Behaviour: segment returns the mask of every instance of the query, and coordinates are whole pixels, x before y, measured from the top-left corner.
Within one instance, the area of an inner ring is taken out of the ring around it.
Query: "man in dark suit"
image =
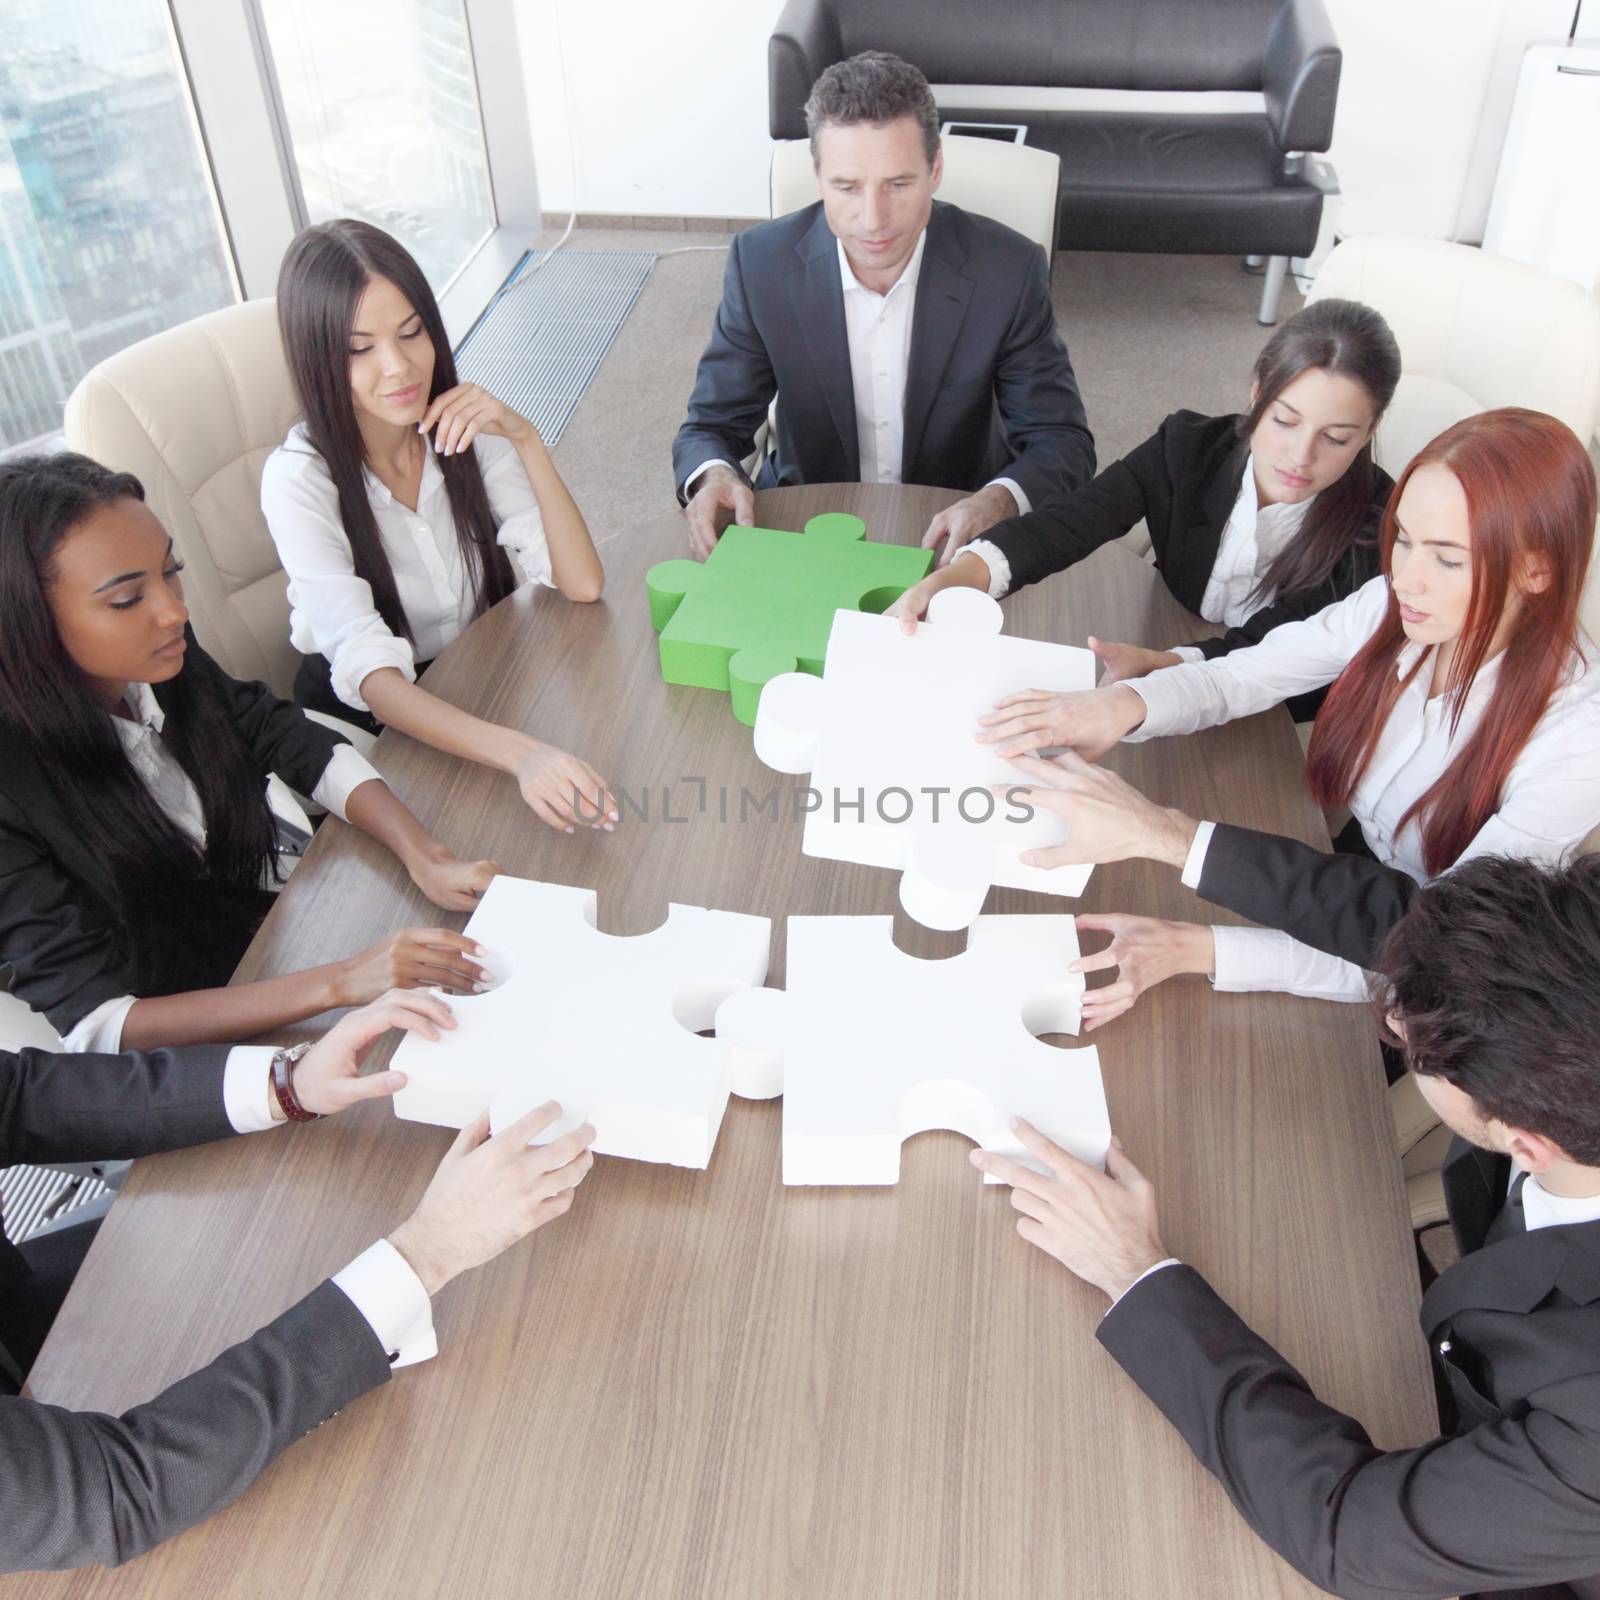
[[[673,452],[678,498],[686,510],[692,552],[703,560],[728,522],[753,519],[752,486],[742,467],[775,394],[779,397],[775,446],[760,466],[757,486],[846,481],[919,483],[972,491],[931,522],[923,543],[960,542],[1090,477],[1094,447],[1067,352],[1055,330],[1047,261],[1037,245],[999,223],[933,200],[942,175],[938,112],[924,76],[897,57],[872,51],[834,65],[820,76],[805,110],[822,201],[739,234],[730,246],[722,301]]]
[[[211,1514],[238,1496],[280,1450],[389,1377],[390,1370],[436,1353],[429,1301],[448,1281],[566,1211],[592,1160],[588,1125],[540,1147],[528,1144],[558,1113],[546,1105],[490,1139],[486,1120],[457,1137],[411,1218],[270,1324],[153,1399],[120,1417],[68,1411],[17,1396],[16,1389],[65,1285],[30,1242],[16,1248],[0,1235],[0,1347],[0,1467],[0,1572],[121,1563]],[[417,991],[396,991],[345,1017],[306,1054],[219,1046],[116,1056],[0,1053],[0,1163],[143,1155],[340,1110],[358,1100],[393,1094],[405,1081],[398,1071],[360,1075],[360,1063],[372,1041],[393,1026],[433,1036],[454,1022],[443,1000]]]
[[[1217,1477],[1254,1530],[1310,1580],[1341,1596],[1600,1596],[1600,1078],[1594,1058],[1600,1023],[1600,858],[1585,857],[1564,868],[1483,856],[1418,887],[1380,952],[1340,949],[1376,971],[1391,1031],[1430,1106],[1457,1135],[1444,1168],[1447,1205],[1462,1257],[1426,1290],[1420,1316],[1447,1400],[1447,1432],[1410,1450],[1379,1451],[1357,1421],[1316,1400],[1302,1377],[1160,1241],[1153,1188],[1115,1144],[1102,1175],[1024,1127],[1019,1134],[1054,1177],[975,1151],[976,1164],[1011,1183],[1023,1234],[1112,1298],[1097,1336]],[[1302,901],[1318,866],[1316,855],[1264,850],[1246,837],[1232,839],[1257,877],[1265,860]]]

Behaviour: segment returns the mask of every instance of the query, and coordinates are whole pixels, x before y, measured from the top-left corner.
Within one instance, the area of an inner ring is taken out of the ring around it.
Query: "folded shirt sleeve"
[[[515,447],[503,438],[480,435],[474,444],[490,505],[498,525],[497,541],[508,553],[521,583],[538,583],[555,588],[542,515],[534,489]]]
[[[1220,992],[1278,992],[1350,1003],[1366,1002],[1372,997],[1366,970],[1293,939],[1290,935],[1274,929],[1216,926],[1212,927],[1215,955],[1213,986]]]
[[[969,542],[962,554],[970,553],[982,560],[988,569],[990,576],[987,592],[992,599],[999,600],[1004,598],[1011,588],[1011,567],[1007,557],[1000,547],[990,541],[980,537]]]
[[[376,769],[349,743],[341,743],[334,751],[324,772],[314,789],[311,798],[343,821],[348,821],[346,806],[351,793],[364,782],[383,781]]]

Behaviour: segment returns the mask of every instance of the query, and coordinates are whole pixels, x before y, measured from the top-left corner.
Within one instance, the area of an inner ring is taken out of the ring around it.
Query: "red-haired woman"
[[[1349,806],[1354,821],[1339,843],[1425,882],[1463,859],[1488,853],[1558,861],[1600,823],[1600,658],[1576,620],[1593,544],[1597,502],[1595,472],[1578,438],[1557,419],[1520,408],[1470,416],[1433,440],[1403,472],[1382,527],[1383,574],[1312,618],[1275,629],[1259,644],[1213,661],[1168,668],[1137,680],[1077,694],[1011,696],[986,718],[980,738],[1008,756],[1066,746],[1093,760],[1118,741],[1191,732],[1245,716],[1331,682],[1311,739],[1306,777],[1323,807]],[[1085,1016],[1094,1024],[1125,1010],[1143,989],[1177,972],[1205,972],[1229,990],[1276,990],[1341,999],[1366,998],[1362,971],[1270,929],[1214,928],[1119,917],[1079,919],[1114,933],[1113,959],[1092,964],[1121,966],[1120,981],[1091,993]],[[1203,824],[1184,876],[1191,883],[1200,876],[1211,830]]]

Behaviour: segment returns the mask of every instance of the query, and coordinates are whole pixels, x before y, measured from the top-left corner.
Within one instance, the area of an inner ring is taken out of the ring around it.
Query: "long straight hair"
[[[1402,818],[1400,826],[1420,819],[1425,870],[1433,877],[1452,865],[1498,807],[1505,781],[1577,653],[1578,610],[1593,546],[1597,499],[1595,472],[1582,445],[1568,426],[1542,412],[1507,408],[1474,415],[1452,426],[1419,452],[1402,475],[1383,515],[1380,535],[1383,571],[1391,572],[1397,506],[1413,473],[1428,465],[1451,471],[1465,494],[1470,524],[1472,585],[1468,609],[1445,689],[1452,737],[1514,590],[1521,604],[1517,625],[1503,652],[1493,694],[1474,733],[1454,760]],[[1370,761],[1398,697],[1426,659],[1426,651],[1404,678],[1397,666],[1406,641],[1392,588],[1382,622],[1330,688],[1309,745],[1307,777],[1311,793],[1324,808],[1346,805]],[[1548,582],[1535,593],[1520,582],[1529,562],[1548,571]]]
[[[0,725],[30,749],[87,851],[103,868],[104,899],[126,939],[136,909],[147,919],[152,901],[175,902],[203,883],[251,889],[276,867],[275,832],[266,797],[266,777],[208,677],[187,668],[153,690],[166,718],[161,738],[199,794],[207,832],[204,852],[165,814],[134,769],[107,713],[60,639],[48,601],[60,543],[99,508],[145,496],[139,480],[72,453],[17,458],[0,464]]]
[[[350,218],[310,226],[293,240],[281,266],[277,288],[277,315],[285,354],[310,441],[324,461],[334,484],[356,575],[368,583],[379,614],[392,633],[415,642],[364,485],[365,450],[349,381],[349,345],[358,302],[372,277],[390,280],[419,315],[435,353],[429,400],[458,385],[456,366],[437,302],[419,265],[398,241],[375,226]],[[516,581],[508,558],[497,542],[497,527],[474,450],[437,458],[451,508],[464,569],[472,585],[475,613],[480,613],[512,591]]]
[[[1237,426],[1241,438],[1248,439],[1287,386],[1310,369],[1355,381],[1370,398],[1374,427],[1389,406],[1401,374],[1401,355],[1391,330],[1378,312],[1359,302],[1332,298],[1308,304],[1277,330],[1261,351],[1254,366],[1255,399]],[[1326,581],[1359,535],[1377,489],[1378,475],[1370,437],[1339,479],[1318,494],[1298,534],[1267,564],[1253,592],[1257,600],[1314,589]]]

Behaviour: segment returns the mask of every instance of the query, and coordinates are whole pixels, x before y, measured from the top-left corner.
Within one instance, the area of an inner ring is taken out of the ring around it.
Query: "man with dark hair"
[[[1174,1424],[1259,1535],[1312,1582],[1343,1596],[1600,1596],[1600,945],[1600,857],[1585,857],[1564,868],[1483,856],[1418,889],[1373,965],[1391,1039],[1400,1047],[1424,1097],[1457,1135],[1444,1169],[1447,1204],[1462,1257],[1427,1289],[1420,1317],[1449,1400],[1449,1432],[1409,1450],[1379,1451],[1357,1421],[1318,1401],[1288,1362],[1246,1326],[1195,1270],[1170,1258],[1158,1232],[1154,1190],[1114,1142],[1105,1175],[1080,1163],[1022,1124],[1018,1136],[1055,1176],[979,1151],[974,1163],[1012,1184],[1022,1235],[1112,1298],[1097,1337]]]
[[[928,483],[972,492],[932,520],[923,545],[945,544],[945,557],[989,527],[1087,479],[1094,469],[1093,444],[1066,349],[1056,333],[1047,262],[1037,245],[996,221],[933,200],[943,172],[937,107],[923,73],[893,55],[871,51],[832,66],[819,77],[805,108],[821,202],[743,232],[730,245],[722,300],[673,452],[678,497],[686,511],[692,552],[703,560],[729,522],[753,518],[752,484],[742,467],[774,395],[780,395],[774,441],[755,478],[759,487],[835,481]]]

